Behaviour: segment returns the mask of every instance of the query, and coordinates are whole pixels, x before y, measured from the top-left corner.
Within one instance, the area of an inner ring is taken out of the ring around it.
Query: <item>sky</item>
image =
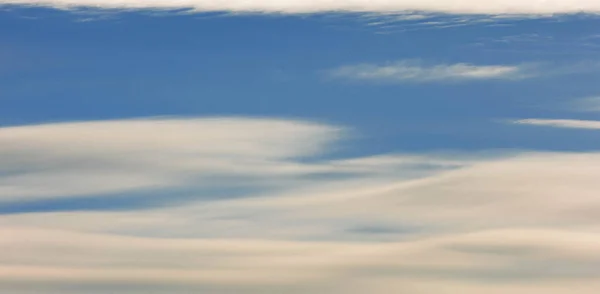
[[[0,0],[0,289],[0,293],[23,294],[186,293],[445,294],[535,294],[598,293],[600,287],[600,169],[600,21],[600,2],[593,0],[462,0],[277,0],[144,0]]]

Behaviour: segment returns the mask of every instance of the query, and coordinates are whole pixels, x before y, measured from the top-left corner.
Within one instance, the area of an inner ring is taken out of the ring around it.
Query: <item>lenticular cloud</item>
[[[600,13],[600,0],[550,0],[546,1],[532,0],[490,0],[486,1],[476,0],[339,0],[200,0],[60,0],[0,0],[0,4],[38,6],[42,6],[66,9],[77,7],[90,7],[106,9],[177,9],[186,8],[200,12],[220,11],[239,12],[284,13],[288,14],[330,12],[360,12],[393,13],[421,12],[436,13],[461,14],[508,15],[537,15],[583,13]]]

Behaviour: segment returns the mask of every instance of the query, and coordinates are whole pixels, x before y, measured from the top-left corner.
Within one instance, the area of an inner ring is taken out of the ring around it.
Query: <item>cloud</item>
[[[259,192],[264,189],[282,188],[314,179],[331,177],[374,176],[383,173],[399,172],[397,167],[415,167],[410,171],[404,170],[405,176],[414,176],[427,170],[418,166],[423,160],[417,156],[410,156],[387,158],[378,157],[338,160],[309,160],[333,150],[340,141],[351,134],[351,130],[331,125],[296,120],[224,117],[226,118],[164,118],[58,123],[0,128],[0,203],[21,202],[32,200],[115,195],[126,193],[151,194],[175,193],[172,189],[194,193],[222,195],[236,189]],[[451,167],[461,163],[449,161],[430,162],[431,164]]]
[[[257,224],[257,228],[245,227],[246,232],[256,231],[269,232],[268,223],[309,225],[318,228],[312,238],[331,235],[345,226],[354,226],[358,220],[384,224],[394,228],[415,227],[419,229],[408,232],[401,230],[395,238],[411,238],[424,234],[446,233],[497,228],[565,227],[576,228],[600,228],[597,216],[600,206],[596,191],[600,187],[595,177],[599,172],[600,155],[593,153],[524,153],[519,155],[491,160],[482,159],[459,168],[440,172],[416,179],[392,179],[368,182],[362,181],[349,182],[300,190],[293,193],[281,193],[278,197],[250,198],[223,202],[211,207],[198,208],[188,207],[190,215],[211,214],[235,215],[234,211],[245,212],[256,210],[260,216],[252,218]],[[323,234],[319,231],[331,226],[330,231]],[[179,215],[188,214],[178,210]]]
[[[514,123],[519,124],[541,126],[561,128],[590,129],[600,129],[600,121],[584,120],[560,119],[523,119],[511,121]]]
[[[161,0],[148,0],[144,1],[130,0],[2,0],[0,3],[6,4],[47,6],[59,8],[67,8],[80,6],[114,9],[169,9],[188,8],[197,11],[221,11],[244,12],[279,13],[308,13],[331,12],[375,12],[379,13],[410,12],[419,11],[423,12],[457,14],[487,14],[492,15],[537,14],[588,13],[600,13],[600,3],[594,0],[558,0],[541,2],[533,0],[496,0],[483,2],[476,0],[463,1],[459,0],[401,0],[397,1],[381,0],[351,0],[347,1],[329,0],[286,0],[278,1],[258,0],[254,1],[236,0],[217,1],[213,0],[185,0],[181,1]]]
[[[176,187],[186,186],[200,194],[202,186],[230,187],[242,179],[263,187],[240,198],[223,197],[195,198],[183,205],[124,210],[43,212],[0,215],[0,257],[0,292],[15,293],[191,293],[386,293],[393,292],[444,293],[502,293],[535,294],[598,293],[600,261],[599,181],[600,153],[554,153],[524,152],[468,154],[393,154],[335,159],[309,158],[330,151],[348,130],[337,126],[298,120],[242,118],[166,118],[66,123],[0,128],[0,187],[22,192],[18,198],[8,193],[2,195],[5,201],[55,199],[70,195],[105,192],[107,186],[125,196],[133,189],[153,189],[142,180],[138,187],[119,186],[136,176]],[[85,190],[69,182],[76,173],[85,184]],[[234,180],[215,181],[211,174]],[[105,174],[116,175],[108,181],[100,176]]]
[[[164,118],[130,120],[65,123],[0,128],[0,182],[0,201],[92,195],[149,189],[157,189],[196,183],[203,184],[237,178],[239,182],[250,181],[257,176],[263,177],[270,174],[275,177],[316,172],[319,168],[301,164],[291,159],[317,155],[343,132],[337,128],[314,123],[280,120],[234,118],[210,119],[190,119]]]
[[[401,60],[397,61],[379,64],[371,63],[366,63],[351,65],[346,65],[326,71],[328,77],[340,79],[360,80],[374,82],[403,83],[462,82],[471,81],[496,80],[519,80],[544,77],[549,78],[570,75],[594,74],[600,70],[600,63],[591,60],[583,62],[565,63],[525,63],[514,65],[478,65],[466,63],[446,64],[436,64],[415,60]]]
[[[439,237],[407,242],[371,243],[292,242],[284,241],[254,240],[149,239],[30,228],[11,227],[0,230],[0,248],[11,253],[0,256],[0,290],[18,294],[20,288],[50,291],[54,288],[65,289],[78,293],[93,293],[101,289],[124,291],[132,288],[152,290],[163,288],[163,293],[181,292],[210,289],[212,293],[230,293],[225,289],[236,289],[238,293],[278,293],[282,290],[301,293],[308,290],[312,293],[375,293],[389,293],[389,289],[421,288],[420,293],[441,293],[435,289],[447,286],[468,288],[474,287],[485,293],[500,288],[512,288],[517,293],[546,293],[543,289],[554,288],[555,293],[570,293],[569,285],[576,282],[589,290],[581,293],[592,293],[597,287],[599,253],[598,246],[600,240],[596,234],[571,232],[558,230],[504,230]],[[72,291],[78,287],[84,290]]]
[[[415,61],[400,61],[386,64],[360,64],[340,67],[329,72],[329,76],[334,78],[349,79],[371,81],[394,82],[428,82],[461,81],[491,80],[498,79],[513,80],[533,77],[537,74],[525,66],[483,65],[475,65],[462,63],[454,64],[446,64],[428,65]]]

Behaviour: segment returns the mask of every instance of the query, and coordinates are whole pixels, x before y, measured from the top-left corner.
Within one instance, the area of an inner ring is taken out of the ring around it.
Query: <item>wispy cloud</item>
[[[332,78],[370,81],[375,82],[394,82],[398,83],[415,82],[429,83],[436,82],[458,82],[492,80],[505,80],[512,81],[535,78],[548,78],[569,75],[594,74],[600,72],[600,64],[596,61],[585,61],[570,63],[553,63],[535,62],[507,65],[487,65],[463,63],[448,64],[444,63],[438,64],[417,60],[401,60],[397,61],[378,64],[374,63],[366,63],[351,65],[346,65],[327,71],[327,76]]]
[[[398,32],[403,32],[430,29],[441,29],[475,25],[486,26],[511,25],[516,21],[524,19],[537,18],[545,17],[541,15],[498,15],[474,14],[470,15],[462,14],[443,14],[428,12],[406,12],[386,13],[363,13],[357,20],[361,21],[368,26],[376,29],[378,34],[388,34]]]
[[[345,128],[300,120],[241,118],[188,119],[174,118],[83,122],[25,126],[0,129],[0,199],[14,202],[102,193],[108,186],[124,198],[136,176],[143,178],[134,189],[153,188],[156,182],[175,187],[213,184],[222,189],[249,180],[268,189],[245,193],[243,197],[194,198],[182,205],[124,210],[45,212],[0,215],[0,251],[9,253],[0,255],[0,292],[67,294],[119,292],[136,293],[334,293],[387,293],[418,289],[422,293],[474,293],[561,294],[572,293],[575,284],[583,294],[597,293],[600,261],[599,183],[600,153],[520,153],[488,155],[458,154],[393,154],[331,160],[301,160],[325,152],[346,132]],[[215,182],[214,174],[235,179]],[[348,172],[350,177],[328,176]]]
[[[563,230],[499,230],[432,238],[416,241],[386,243],[382,244],[362,243],[293,242],[266,240],[223,240],[135,238],[102,234],[86,234],[58,230],[2,227],[0,248],[11,252],[0,257],[0,290],[17,294],[19,287],[51,293],[101,293],[101,289],[138,289],[142,293],[155,293],[153,289],[162,289],[162,293],[187,293],[210,289],[212,293],[281,293],[282,289],[287,293],[386,293],[417,287],[427,294],[442,293],[439,289],[476,288],[471,291],[461,293],[493,293],[498,287],[511,289],[511,293],[547,293],[547,289],[554,289],[551,293],[569,293],[569,284],[576,283],[582,287],[581,293],[588,294],[596,293],[598,272],[593,270],[598,260],[598,235],[591,233],[580,233]],[[525,278],[529,283],[518,283]],[[52,252],[70,252],[65,255]],[[22,264],[13,264],[16,259]]]
[[[376,175],[382,172],[389,172],[401,166],[418,166],[422,159],[409,157],[391,158],[362,158],[357,160],[311,161],[304,160],[327,152],[353,131],[331,125],[298,120],[225,117],[219,118],[162,118],[58,123],[0,128],[0,203],[7,202],[128,193],[186,187],[192,189],[210,188],[215,189],[227,182],[229,188],[241,187],[270,188],[289,185],[293,182],[302,182],[304,178],[333,176],[341,178],[356,175]],[[453,166],[458,163],[445,163],[441,165]]]
[[[152,119],[64,123],[0,128],[0,174],[9,175],[0,178],[0,201],[34,199],[60,196],[67,197],[173,187],[188,183],[202,183],[214,181],[219,178],[236,178],[252,181],[257,175],[264,176],[270,173],[274,176],[306,174],[320,169],[300,164],[290,159],[317,155],[341,135],[342,130],[334,127],[313,123],[282,120],[242,118],[213,118],[195,119],[160,118]]]
[[[327,0],[283,0],[279,1],[259,0],[252,1],[240,0],[228,0],[224,1],[210,0],[185,0],[181,1],[163,0],[140,1],[136,0],[117,0],[113,1],[101,0],[0,0],[2,4],[36,5],[50,6],[60,8],[67,8],[79,6],[120,9],[165,9],[188,8],[198,11],[222,11],[245,12],[280,13],[307,13],[330,12],[371,12],[386,13],[407,11],[412,12],[417,11],[438,13],[461,14],[487,14],[494,15],[541,14],[548,15],[566,13],[600,13],[600,2],[593,0],[560,0],[540,2],[533,0],[496,0],[488,1],[470,0],[466,1],[456,0],[403,0],[399,1],[379,0],[355,0],[349,1]]]
[[[383,64],[362,64],[345,66],[329,71],[329,76],[335,78],[350,79],[370,81],[395,82],[431,82],[454,81],[468,81],[502,79],[511,80],[529,78],[537,74],[528,67],[523,65],[476,65],[463,63],[453,64],[443,64],[431,65],[416,61],[398,61],[393,63]]]
[[[474,161],[460,169],[436,174],[417,180],[383,179],[379,182],[346,184],[250,198],[202,202],[181,207],[129,212],[82,212],[27,214],[0,217],[0,249],[11,254],[0,255],[0,290],[17,294],[19,289],[42,290],[46,293],[101,293],[102,289],[137,290],[142,294],[157,288],[170,293],[183,293],[210,289],[212,293],[380,293],[417,287],[427,294],[440,293],[440,289],[462,290],[466,293],[499,293],[494,289],[511,289],[511,293],[571,293],[574,282],[580,286],[584,294],[596,293],[600,257],[597,214],[600,208],[596,190],[600,187],[596,178],[600,164],[599,154],[559,154],[532,153],[500,159]],[[403,224],[421,224],[422,231],[397,234],[395,239],[380,242],[367,232],[356,232],[353,227],[364,227],[364,222],[385,224],[389,228],[399,228]],[[362,234],[358,240],[346,239],[344,234]],[[87,290],[76,292],[78,286]]]
[[[592,129],[600,129],[600,121],[586,120],[561,119],[560,119],[523,119],[511,121],[512,123],[530,125],[551,127],[564,128]]]

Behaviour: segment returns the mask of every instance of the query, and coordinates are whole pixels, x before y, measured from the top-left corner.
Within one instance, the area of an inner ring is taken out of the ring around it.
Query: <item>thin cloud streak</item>
[[[400,60],[392,62],[378,64],[374,63],[366,63],[342,66],[326,71],[326,76],[330,78],[339,79],[359,80],[373,82],[398,83],[430,83],[453,82],[469,82],[489,80],[495,80],[516,81],[535,78],[552,78],[569,75],[585,75],[594,74],[600,71],[600,63],[593,61],[570,63],[556,63],[532,62],[519,64],[497,65],[485,65],[465,63],[446,64],[442,63],[437,64],[419,60]]]
[[[512,123],[519,124],[527,125],[540,126],[560,128],[588,129],[600,129],[600,121],[586,120],[562,119],[522,119],[512,121]]]
[[[537,73],[530,70],[527,66],[509,65],[476,65],[463,63],[453,64],[441,64],[431,65],[416,61],[399,61],[386,64],[362,64],[345,66],[329,71],[328,75],[333,78],[388,82],[421,82],[425,83],[451,81],[503,80],[516,80],[534,77]]]

